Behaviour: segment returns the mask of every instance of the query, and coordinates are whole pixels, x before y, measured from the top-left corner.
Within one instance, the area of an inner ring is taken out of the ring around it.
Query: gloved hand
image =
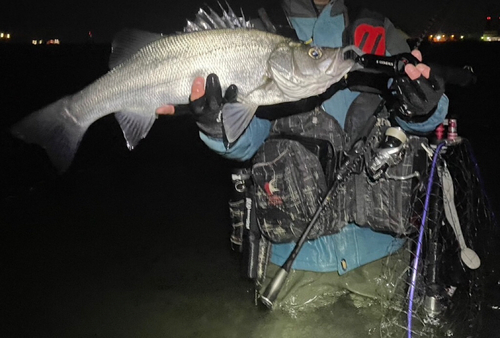
[[[207,78],[205,85],[204,79],[200,77],[194,80],[191,93],[189,107],[191,112],[195,117],[199,127],[203,132],[212,137],[219,138],[223,138],[224,134],[224,130],[220,113],[224,104],[237,102],[238,87],[234,84],[228,87],[223,97],[218,77],[214,74],[210,74]],[[266,106],[258,106],[255,116],[264,119],[273,120],[292,115],[310,111],[321,104],[332,96],[340,89],[346,88],[343,80],[328,88],[325,93],[296,101]]]
[[[222,121],[221,111],[224,104],[229,103],[235,103],[238,95],[238,89],[236,85],[230,85],[223,96],[218,76],[215,74],[208,74],[204,88],[203,87],[204,78],[198,78],[193,82],[192,91],[189,102],[189,107],[194,117],[199,128],[208,136],[215,138],[224,139],[224,129]]]
[[[189,100],[189,104],[185,105],[179,105],[175,106],[167,104],[157,108],[155,112],[159,115],[171,115],[180,116],[189,115],[193,117],[201,130],[209,136],[215,138],[224,138],[224,130],[220,114],[222,108],[225,103],[232,103],[236,102],[238,92],[238,88],[234,85],[229,86],[223,98],[222,91],[218,77],[214,74],[210,74],[207,77],[206,85],[204,77],[199,77],[194,80],[192,85],[191,94]]]
[[[434,111],[444,92],[444,81],[439,77],[432,74],[430,67],[421,63],[415,66],[411,64],[405,65],[405,71],[408,76],[404,76],[396,77],[392,83],[391,88],[397,99],[397,106],[394,107],[398,116],[404,120],[408,121],[417,120],[427,117]],[[421,52],[415,50],[411,52],[420,62],[422,59]]]

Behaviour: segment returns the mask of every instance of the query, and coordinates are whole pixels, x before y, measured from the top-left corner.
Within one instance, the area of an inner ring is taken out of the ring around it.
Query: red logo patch
[[[280,191],[274,187],[273,187],[272,183],[274,183],[272,179],[271,182],[266,182],[264,186],[264,190],[266,191],[268,199],[269,204],[272,206],[276,206],[284,204],[280,196],[274,194],[275,191]]]
[[[354,44],[361,49],[366,53],[380,55],[382,56],[385,55],[386,47],[386,40],[385,31],[384,27],[375,27],[368,24],[360,24],[356,29],[354,33]]]

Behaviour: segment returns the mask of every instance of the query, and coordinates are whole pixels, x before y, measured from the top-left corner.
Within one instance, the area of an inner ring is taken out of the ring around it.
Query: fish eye
[[[313,47],[309,49],[308,54],[310,57],[316,60],[320,59],[321,58],[323,54],[321,49],[319,48]]]

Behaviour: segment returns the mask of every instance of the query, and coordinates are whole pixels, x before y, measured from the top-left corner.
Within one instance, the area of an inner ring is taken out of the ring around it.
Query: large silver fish
[[[238,104],[225,106],[222,115],[225,131],[229,142],[234,142],[248,125],[258,105],[267,105],[296,100],[324,92],[329,86],[338,81],[353,67],[353,61],[344,59],[342,49],[317,48],[297,42],[285,37],[254,29],[239,28],[201,31],[165,36],[135,31],[131,31],[118,37],[114,46],[110,63],[112,70],[82,90],[33,113],[12,127],[13,134],[29,143],[35,143],[45,148],[53,164],[61,171],[66,170],[71,163],[81,140],[88,127],[94,122],[107,114],[114,113],[123,131],[129,149],[134,148],[140,140],[146,136],[156,118],[155,110],[164,104],[187,104],[192,82],[198,76],[206,77],[211,72],[219,76],[223,90],[233,83],[239,87]]]

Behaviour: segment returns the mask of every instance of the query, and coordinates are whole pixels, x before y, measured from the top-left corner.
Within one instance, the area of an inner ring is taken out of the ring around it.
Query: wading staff
[[[366,137],[373,128],[377,120],[377,116],[384,106],[383,101],[379,106],[376,111],[368,120],[361,134],[362,138],[355,142],[351,150],[347,155],[347,159],[342,163],[335,176],[335,180],[332,186],[328,191],[320,205],[317,209],[310,222],[301,235],[294,248],[285,262],[268,285],[263,293],[260,297],[263,304],[265,304],[268,308],[272,308],[275,301],[285,282],[295,260],[306,241],[311,230],[316,223],[320,215],[324,210],[327,205],[335,195],[339,185],[345,181],[354,170],[361,170],[364,158],[365,142]]]

